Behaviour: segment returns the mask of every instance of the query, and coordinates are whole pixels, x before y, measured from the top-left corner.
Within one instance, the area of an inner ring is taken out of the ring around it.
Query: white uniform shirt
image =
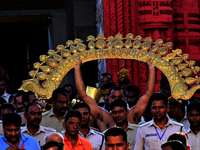
[[[33,135],[28,131],[27,126],[27,125],[23,127],[21,127],[21,132],[26,135],[32,136],[34,138],[38,141],[39,146],[43,146],[45,143],[44,137],[48,134],[52,132],[55,132],[56,130],[52,128],[41,126],[40,125],[39,130],[34,134],[36,135]]]
[[[191,150],[199,150],[200,148],[200,131],[196,134],[189,128],[188,128],[185,133],[188,137],[188,143],[191,148]]]
[[[101,133],[90,128],[90,130],[88,134],[87,133],[86,137],[79,131],[80,138],[81,137],[86,139],[91,143],[93,150],[105,150],[105,142],[104,135]]]
[[[128,122],[128,125],[126,130],[125,130],[127,134],[127,141],[129,142],[129,146],[131,150],[133,150],[135,145],[136,134],[139,126],[135,124],[132,124]]]
[[[161,150],[161,145],[165,143],[170,135],[176,132],[184,132],[185,130],[183,127],[183,125],[168,118],[168,123],[161,129],[156,125],[153,119],[150,121],[145,123],[140,126],[139,126],[136,137],[136,143],[134,149],[135,150]],[[163,137],[160,139],[159,137]],[[156,130],[157,128],[157,132]],[[158,137],[158,133],[159,135]]]
[[[187,130],[190,126],[190,124],[187,118],[187,117],[186,113],[184,117],[179,123],[183,124],[183,127]],[[177,122],[176,119],[172,118],[170,119]]]
[[[58,119],[56,115],[54,114],[53,109],[52,107],[52,109],[48,111],[43,113],[42,116],[42,120],[40,124],[41,125],[43,126],[52,128],[56,130],[56,131],[61,133],[62,130],[64,130],[63,123],[65,119],[65,116],[66,115],[68,111],[67,110],[65,114],[61,119]]]
[[[186,129],[188,129],[190,126],[190,124],[187,118],[187,115],[185,114],[184,118],[179,122],[184,125],[182,126]]]

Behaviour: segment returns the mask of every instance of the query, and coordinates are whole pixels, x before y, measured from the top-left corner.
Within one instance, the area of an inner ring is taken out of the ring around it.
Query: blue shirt
[[[37,140],[30,136],[26,135],[25,136],[22,132],[21,135],[21,139],[19,144],[19,148],[22,148],[23,142],[24,144],[24,149],[29,150],[41,150],[39,145],[37,141]],[[8,145],[5,141],[7,141],[7,140],[4,134],[2,135],[4,136],[0,136],[0,150],[6,150],[7,147],[9,147],[9,143]],[[10,145],[12,145],[11,142]]]
[[[104,104],[103,109],[108,110],[106,111],[110,112],[106,104]]]

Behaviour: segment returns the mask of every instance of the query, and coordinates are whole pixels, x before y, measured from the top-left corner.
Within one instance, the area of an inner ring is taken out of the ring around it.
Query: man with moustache
[[[41,126],[40,124],[42,117],[42,113],[40,105],[36,103],[29,103],[26,107],[24,117],[26,118],[27,122],[27,124],[23,127],[21,128],[21,132],[26,135],[29,135],[35,138],[38,142],[40,146],[43,146],[45,144],[44,137],[48,134],[52,132],[55,132],[56,130],[52,128]]]
[[[150,100],[151,112],[153,116],[153,119],[150,121],[141,125],[138,129],[136,137],[136,141],[135,145],[134,150],[161,150],[161,145],[165,143],[170,135],[176,132],[180,132],[184,131],[183,125],[177,122],[173,121],[167,116],[168,106],[168,101],[167,97],[163,94],[159,93],[155,93],[151,96]]]
[[[117,127],[114,127],[110,128],[106,131],[105,136],[106,144],[105,146],[106,150],[111,150],[115,149],[120,150],[129,150],[129,144],[127,140],[127,135],[124,129]]]
[[[69,101],[69,96],[67,90],[63,88],[58,88],[54,90],[52,94],[52,99],[54,102],[54,104],[51,110],[46,112],[42,115],[42,119],[41,124],[43,126],[54,128],[57,132],[61,132],[63,129],[64,131],[63,124],[65,116],[67,113],[67,108]]]
[[[69,111],[65,117],[65,121],[63,123],[63,127],[65,128],[64,139],[64,150],[93,150],[92,146],[88,140],[84,138],[81,138],[78,133],[79,133],[80,126],[82,121],[82,116],[80,112],[76,110],[73,109]]]
[[[187,132],[185,132],[188,137],[188,143],[190,146],[192,150],[199,150],[200,148],[200,102],[198,101],[191,101],[187,108],[187,117],[190,124],[190,127],[185,131]]]
[[[110,127],[114,126],[115,124],[113,117],[111,113],[105,110],[101,107],[99,107],[96,103],[91,97],[86,94],[85,89],[84,83],[82,79],[80,67],[81,67],[81,60],[79,60],[79,61],[75,67],[75,80],[77,89],[80,97],[85,103],[89,105],[91,110],[91,114],[96,121],[101,132],[102,132]],[[148,104],[150,98],[154,91],[155,79],[155,66],[153,65],[148,61],[147,63],[149,67],[149,74],[147,86],[147,90],[145,94],[140,98],[137,104],[130,109],[127,117],[128,121],[133,124],[138,124],[142,115],[144,112]],[[117,99],[124,99],[122,100],[126,101],[123,91],[120,87],[118,87],[116,88],[111,90],[110,92],[109,99],[109,103]]]
[[[128,142],[131,149],[132,150],[134,149],[136,133],[137,133],[138,125],[134,124],[130,124],[132,123],[128,122],[127,117],[128,112],[129,114],[129,110],[127,108],[127,104],[124,100],[120,99],[116,99],[118,100],[114,100],[111,104],[111,113],[113,117],[114,123],[115,121],[115,126],[116,126],[120,127],[126,131],[127,135],[127,142]]]
[[[27,135],[22,134],[20,129],[21,123],[21,118],[19,114],[15,113],[7,113],[3,118],[3,128],[4,132],[3,136],[0,137],[0,150],[28,150],[32,149],[33,150],[40,150],[40,148],[37,141],[32,137]]]
[[[79,133],[80,137],[87,139],[91,144],[93,148],[93,150],[105,150],[105,146],[104,135],[101,133],[94,130],[90,127],[90,107],[85,103],[76,103],[73,108],[74,109],[78,110],[82,115],[82,121],[80,127]]]

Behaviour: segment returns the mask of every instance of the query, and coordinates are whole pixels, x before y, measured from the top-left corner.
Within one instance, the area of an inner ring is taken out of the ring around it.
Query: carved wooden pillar
[[[175,47],[183,50],[183,53],[185,53],[189,54],[189,59],[195,60],[197,65],[199,65],[200,63],[200,25],[199,27],[200,21],[199,17],[200,9],[200,1],[196,0],[189,0],[191,1],[183,0],[175,0],[174,2],[173,0],[174,10],[174,23],[175,43]],[[194,96],[200,97],[200,90],[198,90],[195,94]]]
[[[122,34],[124,36],[129,33],[131,32],[135,34],[137,29],[132,29],[132,26],[138,26],[131,20],[137,18],[135,11],[136,11],[135,6],[137,9],[137,3],[134,3],[137,1],[129,0],[104,0],[103,2],[104,16],[104,33],[105,37],[114,36],[118,33]],[[112,73],[113,77],[113,81],[117,84],[118,84],[118,73],[122,68],[122,60],[120,59],[107,59],[106,62],[106,72]],[[138,66],[134,68],[134,73],[133,71],[133,67],[136,61],[130,60],[125,60],[125,68],[129,70],[129,74],[128,78],[130,79],[132,84],[136,81],[132,79],[137,78],[138,78]],[[133,16],[134,14],[134,18],[132,18]],[[135,80],[138,81],[138,80],[139,79]]]
[[[183,0],[177,0],[173,2],[174,6],[174,22],[175,36],[176,48],[181,48],[183,51],[184,52],[189,54],[190,55],[189,59],[194,59],[192,60],[200,61],[200,50],[199,52],[200,46],[199,42],[200,40],[200,28],[199,23],[200,25],[199,13],[200,9],[199,8],[199,1],[195,0],[189,0],[191,1]]]
[[[151,36],[155,42],[158,39],[163,39],[165,43],[166,42],[173,42],[173,34],[169,34],[172,33],[173,33],[172,23],[173,19],[172,8],[172,0],[150,0],[152,1],[146,0],[138,0],[139,10],[139,34],[145,37]],[[162,75],[162,74],[160,70],[156,70],[156,84],[155,91],[158,92],[159,90],[159,86]],[[144,68],[141,70],[145,73],[141,73],[144,75],[143,79],[147,75],[144,67],[144,64],[140,63],[140,68]],[[146,90],[144,85],[145,85],[146,80],[140,80],[142,87],[142,91]]]

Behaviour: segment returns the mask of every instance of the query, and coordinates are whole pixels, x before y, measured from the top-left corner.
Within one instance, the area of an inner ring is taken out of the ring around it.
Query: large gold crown
[[[182,54],[182,50],[180,49],[171,50],[171,53],[167,50],[172,49],[172,43],[170,42],[164,43],[162,39],[158,39],[154,43],[151,37],[147,37],[143,39],[140,35],[134,37],[132,33],[127,34],[124,39],[121,34],[118,33],[115,37],[111,36],[106,39],[101,33],[96,38],[91,35],[87,37],[88,45],[88,49],[86,50],[87,46],[83,44],[81,39],[69,40],[66,43],[66,45],[58,45],[56,50],[49,50],[47,55],[40,55],[40,62],[33,63],[35,70],[30,71],[29,74],[33,79],[24,80],[22,85],[19,90],[29,91],[33,91],[40,97],[45,99],[49,99],[51,97],[52,93],[60,84],[65,75],[75,66],[79,57],[83,63],[93,60],[104,59],[133,59],[138,61],[145,62],[148,60],[164,73],[168,80],[171,88],[172,97],[176,99],[188,100],[194,94],[197,89],[200,89],[200,77],[196,75],[200,71],[200,67],[195,65],[196,62],[192,60],[188,60],[189,56],[188,54]],[[188,86],[185,84],[193,84],[197,83],[188,90]],[[45,81],[41,84],[39,84],[39,80]],[[195,73],[195,76],[190,76]]]

